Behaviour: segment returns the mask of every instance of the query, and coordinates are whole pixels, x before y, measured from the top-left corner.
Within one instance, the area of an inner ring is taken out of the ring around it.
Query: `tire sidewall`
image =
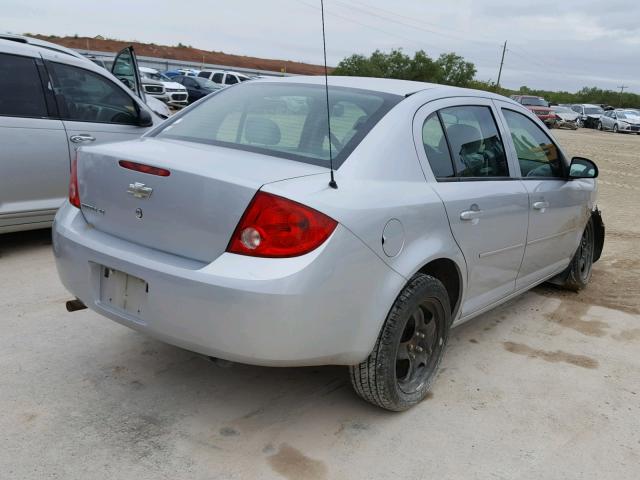
[[[377,366],[380,375],[384,376],[385,388],[391,402],[399,410],[405,410],[423,399],[437,376],[437,372],[446,348],[451,322],[451,316],[448,296],[445,288],[439,281],[432,277],[423,275],[420,282],[412,293],[406,300],[401,302],[397,300],[389,315],[382,334],[385,338],[381,346],[385,350],[381,361]],[[436,307],[443,321],[443,327],[441,335],[442,344],[437,353],[437,359],[429,373],[426,381],[418,391],[408,394],[400,389],[395,373],[396,359],[401,337],[411,315],[419,305],[426,301],[432,301]],[[391,331],[389,331],[390,319],[393,324]]]

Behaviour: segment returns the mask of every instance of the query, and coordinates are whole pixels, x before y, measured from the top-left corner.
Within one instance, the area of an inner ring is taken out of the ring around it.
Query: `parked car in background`
[[[202,354],[244,363],[275,366],[348,365],[352,386],[363,399],[387,410],[404,410],[424,399],[436,376],[452,326],[460,324],[549,279],[575,291],[586,286],[604,241],[604,228],[595,203],[597,166],[586,158],[569,159],[538,118],[522,106],[497,94],[415,82],[373,78],[332,77],[328,96],[322,76],[252,81],[226,88],[178,114],[140,140],[83,148],[72,177],[69,200],[57,215],[52,237],[57,268],[63,285],[87,307],[126,326]],[[264,109],[274,101],[285,107],[302,101],[308,108],[295,111]],[[339,188],[330,187],[330,164]],[[327,97],[334,116],[327,124]]]
[[[139,67],[140,72],[143,79],[148,79],[160,82],[164,85],[167,97],[167,103],[171,105],[180,107],[188,105],[188,93],[186,87],[170,79],[155,69],[146,67]]]
[[[578,124],[577,122],[579,115],[568,107],[557,105],[551,106],[551,108],[556,117],[555,126],[559,128],[569,128],[574,130],[578,128]]]
[[[215,83],[223,85],[232,85],[246,81],[251,80],[251,77],[237,72],[221,70],[206,70],[206,69],[199,72],[198,75],[199,77],[208,79]]]
[[[511,98],[524,106],[531,111],[548,127],[553,127],[556,120],[556,116],[552,111],[548,103],[544,98],[535,96],[525,95],[512,95]]]
[[[190,104],[206,96],[223,88],[223,86],[210,81],[204,78],[188,76],[177,76],[172,79],[186,88],[188,93],[188,103]]]
[[[609,130],[615,133],[633,133],[640,134],[640,117],[629,114],[622,110],[611,110],[605,112],[600,118],[597,126],[598,130]]]
[[[132,49],[124,49],[116,58],[120,73],[130,88],[126,86],[113,75],[75,51],[44,41],[22,36],[0,34],[0,114],[0,233],[50,227],[56,211],[68,194],[69,177],[78,147],[88,144],[98,144],[136,138],[152,126],[160,124],[162,120],[144,101],[145,96],[135,69],[135,55]]]
[[[597,128],[600,118],[605,112],[599,105],[587,104],[575,104],[571,106],[572,110],[579,114],[578,125],[580,127],[593,128]]]
[[[190,76],[194,77],[198,75],[199,71],[200,70],[190,69],[177,69],[175,70],[169,70],[165,72],[164,71],[164,75],[172,79],[177,76]]]

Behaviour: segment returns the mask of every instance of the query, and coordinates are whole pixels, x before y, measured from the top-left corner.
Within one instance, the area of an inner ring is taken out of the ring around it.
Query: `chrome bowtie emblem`
[[[154,190],[150,187],[147,187],[144,183],[136,182],[128,185],[127,193],[131,194],[136,198],[142,199],[149,198]]]

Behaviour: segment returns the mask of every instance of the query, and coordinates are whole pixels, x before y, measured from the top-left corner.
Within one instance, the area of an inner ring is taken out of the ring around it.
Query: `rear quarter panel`
[[[460,272],[464,290],[466,279],[466,269],[463,257],[452,236],[444,206],[427,181],[420,166],[413,139],[412,130],[413,115],[422,103],[416,99],[412,101],[405,100],[395,107],[377,124],[336,173],[337,189],[328,187],[329,173],[277,182],[264,186],[263,190],[301,202],[329,215],[347,228],[392,269],[408,280],[428,262],[440,258],[448,258],[455,262]],[[398,219],[402,225],[402,247],[396,255],[390,256],[385,253],[382,240],[385,225],[392,219]],[[389,309],[400,291],[387,300]]]

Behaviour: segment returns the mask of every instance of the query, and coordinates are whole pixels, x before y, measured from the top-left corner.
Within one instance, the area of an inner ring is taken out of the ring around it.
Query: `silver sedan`
[[[349,366],[353,387],[362,398],[385,409],[404,410],[424,398],[434,379],[452,328],[549,279],[575,290],[585,286],[602,248],[604,229],[595,203],[597,166],[585,158],[569,160],[541,122],[521,105],[494,94],[415,82],[366,78],[331,77],[327,96],[322,77],[293,77],[284,79],[264,79],[233,86],[184,110],[137,141],[83,147],[73,165],[69,200],[59,212],[54,225],[54,248],[58,271],[65,286],[77,299],[71,306],[84,305],[113,320],[173,344],[210,356],[246,363],[274,366],[338,364]]]

